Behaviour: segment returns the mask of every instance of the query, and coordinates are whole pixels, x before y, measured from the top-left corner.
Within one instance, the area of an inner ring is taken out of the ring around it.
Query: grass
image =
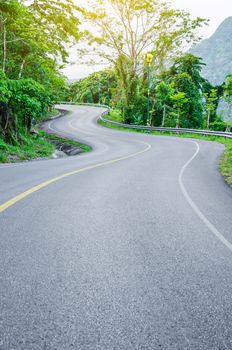
[[[60,142],[64,144],[71,145],[78,148],[81,148],[84,153],[88,152],[91,150],[90,146],[78,142],[73,140],[61,137],[54,134],[48,134],[43,131],[39,131],[39,135],[48,141],[53,142],[51,141],[56,141]]]
[[[52,110],[48,112],[46,118],[51,118],[56,117],[60,114],[59,110],[52,108],[54,109],[50,109]]]
[[[42,158],[50,158],[55,150],[55,146],[52,141],[54,141],[73,146],[77,148],[81,148],[84,153],[88,152],[92,149],[87,145],[83,144],[76,141],[54,135],[55,134],[47,134],[43,131],[39,131],[38,134],[32,135],[21,135],[21,142],[19,146],[14,146],[9,144],[5,142],[0,137],[0,163],[16,162],[21,161]]]
[[[138,129],[132,129],[111,124],[109,124],[99,119],[98,123],[103,126],[109,128],[123,131],[132,132],[151,134],[151,135],[168,136],[188,138],[195,139],[199,139],[207,141],[212,141],[221,143],[225,145],[225,150],[220,160],[219,168],[221,173],[224,177],[227,183],[232,187],[232,139],[227,139],[223,137],[213,136],[209,136],[192,134],[186,133],[188,134],[178,134],[171,132],[164,131],[166,132],[153,131]],[[106,117],[110,120],[120,122],[117,115],[117,120],[114,119],[114,115],[111,111],[108,117]]]
[[[21,161],[34,159],[51,157],[55,150],[55,146],[45,138],[38,134],[30,134],[20,133],[20,141],[18,145],[13,145],[6,143],[0,136],[0,163],[16,162]],[[59,115],[59,111],[53,108],[46,116],[46,118],[50,118]]]
[[[221,158],[220,165],[220,170],[222,174],[225,178],[228,184],[232,186],[232,140],[231,142],[227,144],[225,151]]]
[[[4,163],[9,162],[14,162],[33,159],[38,158],[42,158],[49,157],[54,153],[55,149],[54,145],[36,135],[22,135],[22,140],[19,146],[15,146],[5,143],[0,137],[0,162]]]
[[[36,128],[38,134],[26,134],[20,135],[20,143],[17,147],[7,143],[0,137],[0,163],[12,163],[20,161],[36,159],[41,158],[50,158],[55,151],[56,148],[54,144],[54,141],[73,146],[77,148],[81,148],[83,152],[88,152],[92,149],[87,145],[83,144],[76,141],[54,135],[55,134],[47,134],[43,131],[38,130],[38,126],[34,127]],[[45,118],[49,118],[58,116],[60,112],[56,109],[52,109]]]
[[[55,146],[52,141],[54,141],[73,146],[82,149],[83,153],[88,152],[92,149],[89,146],[69,139],[60,137],[53,134],[47,134],[43,131],[39,131],[38,135],[21,135],[21,142],[19,146],[14,146],[9,144],[5,142],[0,137],[0,163],[12,163],[20,161],[42,158],[50,158],[55,150]]]
[[[121,114],[121,111],[116,109],[110,109],[109,114],[108,116],[110,120],[121,123],[123,123],[123,118]]]

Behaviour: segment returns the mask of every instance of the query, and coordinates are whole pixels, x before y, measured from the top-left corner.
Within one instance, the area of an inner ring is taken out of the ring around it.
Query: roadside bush
[[[226,131],[227,125],[224,121],[220,120],[217,120],[211,123],[210,124],[210,129],[216,131]]]
[[[48,108],[51,104],[51,98],[44,86],[31,79],[10,80],[6,78],[5,74],[0,69],[0,137],[8,143],[16,146],[20,144],[22,140],[22,135],[30,131],[32,123],[32,121],[38,122],[40,120],[46,115]]]
[[[41,116],[44,116],[50,103],[50,98],[45,89],[42,85],[38,83],[31,79],[22,79],[20,80],[9,80],[8,83],[9,89],[11,92],[11,97],[8,102],[14,116],[17,120],[18,127],[25,127],[26,131],[30,131],[33,119],[40,120]]]

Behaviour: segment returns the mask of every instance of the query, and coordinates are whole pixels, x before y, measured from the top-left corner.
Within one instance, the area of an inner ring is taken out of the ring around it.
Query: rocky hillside
[[[202,57],[206,65],[203,69],[202,75],[209,80],[212,84],[217,85],[223,83],[227,74],[232,73],[232,15],[226,19],[221,24],[216,31],[210,38],[203,41],[195,47],[191,49],[191,53],[197,56]]]

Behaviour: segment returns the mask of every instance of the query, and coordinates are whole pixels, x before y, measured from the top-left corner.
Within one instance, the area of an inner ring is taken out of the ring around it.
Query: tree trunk
[[[6,58],[7,52],[6,37],[6,27],[4,22],[3,27],[3,63],[2,67],[3,73],[5,73],[6,67]]]
[[[25,59],[24,58],[20,67],[18,78],[19,79],[21,79],[24,67],[25,63]]]
[[[162,126],[163,127],[164,127],[166,116],[166,105],[164,105],[163,112]]]
[[[207,123],[207,129],[209,129],[210,121],[210,110],[208,110]]]
[[[177,118],[176,127],[177,128],[179,128],[180,115],[180,111],[178,110]]]
[[[228,103],[228,118],[230,119],[232,115],[231,116],[232,112],[231,114],[232,110],[232,99],[230,99],[230,101]]]

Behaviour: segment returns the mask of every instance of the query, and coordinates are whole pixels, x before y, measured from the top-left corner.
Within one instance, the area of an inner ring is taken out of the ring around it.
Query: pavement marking
[[[83,129],[78,128],[80,127],[77,128],[73,126],[72,121],[74,120],[70,120],[68,123],[69,127],[74,130],[77,131],[86,133],[86,136],[93,135],[91,136],[96,136],[96,134],[88,131],[87,133],[84,129],[84,132]],[[103,135],[102,135],[100,136],[105,136]],[[109,138],[109,135],[108,136]]]
[[[188,193],[183,183],[183,176],[185,171],[190,164],[196,157],[200,151],[200,147],[198,143],[194,141],[190,141],[195,144],[197,148],[195,153],[194,154],[185,164],[182,168],[179,175],[178,181],[182,192],[185,198],[193,210],[196,214],[207,227],[232,253],[232,245],[216,228],[204,215],[198,207],[194,202]]]
[[[150,150],[152,146],[148,143],[140,141],[140,143],[146,145],[146,148],[138,152],[125,156],[108,161],[107,161],[90,166],[83,168],[70,172],[64,174],[51,179],[31,188],[24,192],[23,192],[0,205],[0,213],[1,213],[18,202],[22,200],[32,194],[38,191],[43,188],[47,187],[51,184],[73,175],[96,168],[108,165],[124,160],[135,157]]]

